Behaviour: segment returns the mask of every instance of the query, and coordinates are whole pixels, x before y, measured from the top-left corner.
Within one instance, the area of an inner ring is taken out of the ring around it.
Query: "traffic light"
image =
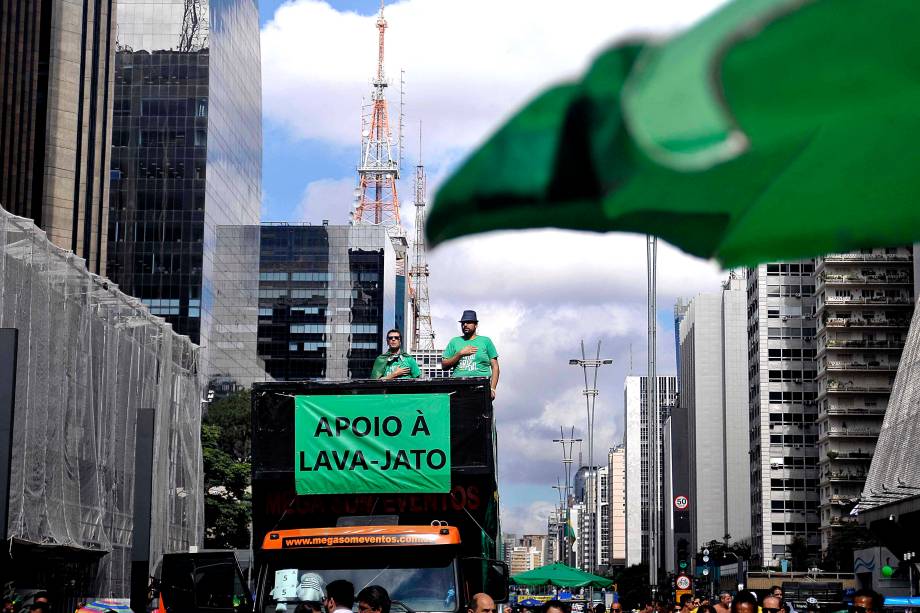
[[[678,567],[680,571],[685,571],[688,569],[689,565],[689,561],[686,559],[680,559],[678,562]]]

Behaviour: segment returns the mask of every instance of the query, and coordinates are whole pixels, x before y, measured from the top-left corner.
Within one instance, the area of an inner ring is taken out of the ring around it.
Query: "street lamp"
[[[588,444],[588,479],[592,500],[588,515],[591,538],[591,548],[587,571],[593,573],[597,550],[597,540],[595,519],[597,504],[596,482],[594,472],[593,451],[595,402],[598,393],[597,384],[598,369],[602,366],[612,364],[613,359],[600,359],[601,340],[598,340],[595,359],[586,359],[584,340],[581,344],[582,359],[569,359],[569,365],[580,366],[583,370],[585,387],[583,393],[586,399]],[[593,369],[593,378],[589,386],[589,369]]]
[[[902,557],[903,560],[908,563],[909,579],[909,596],[913,598],[913,581],[912,572],[913,564],[912,560],[916,557],[916,553],[911,551],[909,552],[905,552]]]

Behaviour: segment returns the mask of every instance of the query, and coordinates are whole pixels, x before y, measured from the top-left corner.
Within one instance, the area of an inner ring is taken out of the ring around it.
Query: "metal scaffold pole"
[[[649,490],[648,521],[649,581],[653,598],[658,592],[660,557],[659,545],[660,537],[659,531],[661,510],[660,449],[660,423],[656,368],[656,333],[657,329],[656,286],[657,258],[657,238],[649,234],[647,242],[648,300],[648,371],[647,392],[649,451]]]

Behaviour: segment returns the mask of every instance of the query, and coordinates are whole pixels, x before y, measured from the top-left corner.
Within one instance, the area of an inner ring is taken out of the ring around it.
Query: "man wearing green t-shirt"
[[[407,353],[401,351],[401,332],[396,329],[391,329],[386,336],[388,347],[388,351],[376,358],[371,373],[371,378],[386,380],[416,378],[420,377],[421,371],[414,357]]]
[[[454,337],[449,342],[442,355],[442,368],[446,370],[452,370],[452,377],[490,377],[491,396],[494,401],[499,377],[498,353],[492,341],[488,337],[476,335],[478,320],[475,310],[465,310],[460,321],[463,336]]]

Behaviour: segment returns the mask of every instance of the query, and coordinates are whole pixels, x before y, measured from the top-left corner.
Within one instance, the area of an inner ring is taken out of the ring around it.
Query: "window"
[[[261,272],[260,275],[260,281],[288,281],[288,272]]]
[[[260,307],[258,310],[258,316],[261,317],[271,317],[273,314],[273,309],[269,307]]]
[[[290,326],[290,334],[305,334],[326,333],[326,324],[294,324]]]

